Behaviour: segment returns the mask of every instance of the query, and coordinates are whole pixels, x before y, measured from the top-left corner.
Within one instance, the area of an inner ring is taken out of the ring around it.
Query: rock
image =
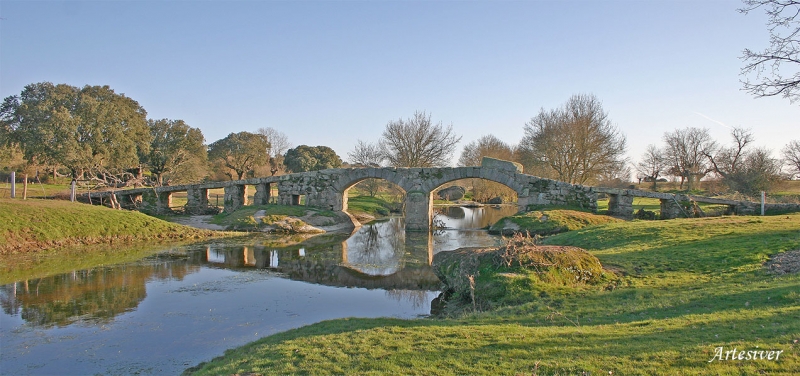
[[[496,205],[504,203],[502,197],[495,197],[491,199],[486,203],[493,205]]]
[[[441,199],[450,201],[454,201],[459,200],[464,197],[465,192],[465,188],[458,186],[452,186],[439,190],[438,195]]]
[[[276,221],[271,224],[272,229],[271,232],[275,232],[297,234],[304,234],[323,233],[326,231],[307,224],[301,220],[291,217],[287,217],[281,220]]]
[[[503,219],[501,223],[497,223],[491,227],[488,231],[489,234],[495,235],[510,236],[515,234],[519,232],[520,226],[508,219]]]
[[[487,157],[483,157],[481,163],[481,167],[497,169],[502,170],[509,171],[517,173],[523,173],[523,167],[520,163],[498,159]]]

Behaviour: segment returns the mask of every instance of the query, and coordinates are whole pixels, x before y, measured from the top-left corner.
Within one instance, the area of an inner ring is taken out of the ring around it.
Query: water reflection
[[[448,206],[435,207],[436,219],[441,220],[446,228],[453,229],[485,229],[504,217],[516,214],[518,210],[517,205],[490,205],[479,207],[470,207]]]
[[[180,280],[204,266],[236,270],[243,269],[271,269],[291,279],[335,287],[356,287],[397,291],[439,290],[440,282],[429,266],[435,253],[467,246],[494,246],[499,240],[479,230],[439,231],[433,234],[422,232],[405,232],[403,217],[365,224],[349,237],[337,236],[322,236],[297,244],[277,248],[274,237],[252,238],[241,244],[229,241],[220,241],[184,247],[131,264],[77,271],[67,274],[18,282],[0,287],[0,305],[7,315],[18,315],[29,324],[39,326],[65,326],[78,321],[106,322],[120,314],[134,309],[146,296],[146,282],[153,280]],[[445,207],[440,212],[448,226],[483,227],[492,218],[515,209]]]
[[[406,232],[402,217],[364,225],[351,235],[323,235],[298,242],[266,235],[241,239],[229,239],[173,248],[136,262],[113,266],[102,266],[55,276],[20,281],[0,287],[0,340],[3,344],[0,366],[4,374],[96,374],[177,374],[186,367],[219,355],[226,349],[244,344],[265,335],[324,320],[345,317],[414,317],[431,312],[431,302],[437,295],[441,285],[429,266],[435,253],[467,246],[493,246],[500,240],[480,230],[439,231],[435,233]],[[474,217],[476,209],[464,208],[460,212],[450,208],[455,217],[444,219],[454,226],[482,226],[483,221],[464,222]]]
[[[21,281],[0,287],[0,305],[6,315],[18,315],[29,324],[37,326],[67,326],[77,321],[101,323],[110,321],[118,314],[135,309],[146,296],[145,284],[150,280],[181,279],[188,274],[196,272],[199,268],[185,259],[171,260],[163,260],[163,256],[144,264],[137,264],[112,267],[102,267],[32,280]]]

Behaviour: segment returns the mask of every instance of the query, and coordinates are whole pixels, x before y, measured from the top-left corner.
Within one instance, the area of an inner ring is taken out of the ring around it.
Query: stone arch
[[[489,181],[500,184],[510,189],[517,194],[518,197],[522,196],[525,186],[518,181],[518,174],[500,170],[475,167],[459,167],[453,169],[457,170],[464,169],[460,171],[455,178],[444,178],[429,182],[424,188],[428,189],[432,192],[438,189],[445,184],[455,181],[467,179],[479,179]]]
[[[340,198],[340,211],[347,211],[348,207],[348,191],[359,183],[369,179],[377,179],[386,181],[393,184],[402,190],[405,195],[409,191],[401,185],[401,178],[396,172],[391,169],[383,168],[365,168],[363,169],[352,169],[352,172],[348,173],[346,179],[342,179],[338,181],[333,185]]]

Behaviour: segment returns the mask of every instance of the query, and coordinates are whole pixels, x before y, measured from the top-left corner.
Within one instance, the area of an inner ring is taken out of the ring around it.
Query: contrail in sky
[[[713,119],[701,113],[693,111],[693,113],[694,113],[708,120],[723,126],[729,129],[733,129],[733,128],[719,121]]]

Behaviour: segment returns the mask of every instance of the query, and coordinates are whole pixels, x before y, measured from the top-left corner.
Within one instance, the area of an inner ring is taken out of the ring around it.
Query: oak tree
[[[236,177],[237,179],[241,180],[248,174],[253,174],[255,169],[260,166],[265,166],[269,161],[270,144],[265,135],[247,132],[239,132],[237,133],[232,133],[220,140],[216,141],[208,146],[208,157],[210,162],[215,163],[224,169],[222,172],[232,180]]]
[[[296,173],[297,172],[314,171],[334,168],[338,168],[342,166],[342,159],[336,154],[334,150],[326,146],[317,146],[313,147],[305,145],[301,145],[287,151],[284,157],[284,163],[288,171]]]
[[[150,151],[142,159],[153,175],[157,186],[163,185],[165,176],[175,175],[177,181],[190,181],[202,178],[205,172],[203,168],[207,160],[207,150],[204,144],[205,139],[200,129],[191,127],[182,120],[174,120],[166,119],[154,120],[150,119],[148,124],[152,138]]]
[[[20,95],[6,98],[2,107],[4,127],[13,130],[13,137],[19,144],[28,160],[36,164],[61,165],[69,169],[74,178],[83,178],[88,171],[91,178],[102,179],[107,183],[120,180],[129,175],[126,171],[139,165],[139,156],[148,152],[150,145],[150,134],[146,124],[146,112],[136,101],[105,86],[86,86],[79,88],[63,84],[54,85],[48,82],[26,85]]]

